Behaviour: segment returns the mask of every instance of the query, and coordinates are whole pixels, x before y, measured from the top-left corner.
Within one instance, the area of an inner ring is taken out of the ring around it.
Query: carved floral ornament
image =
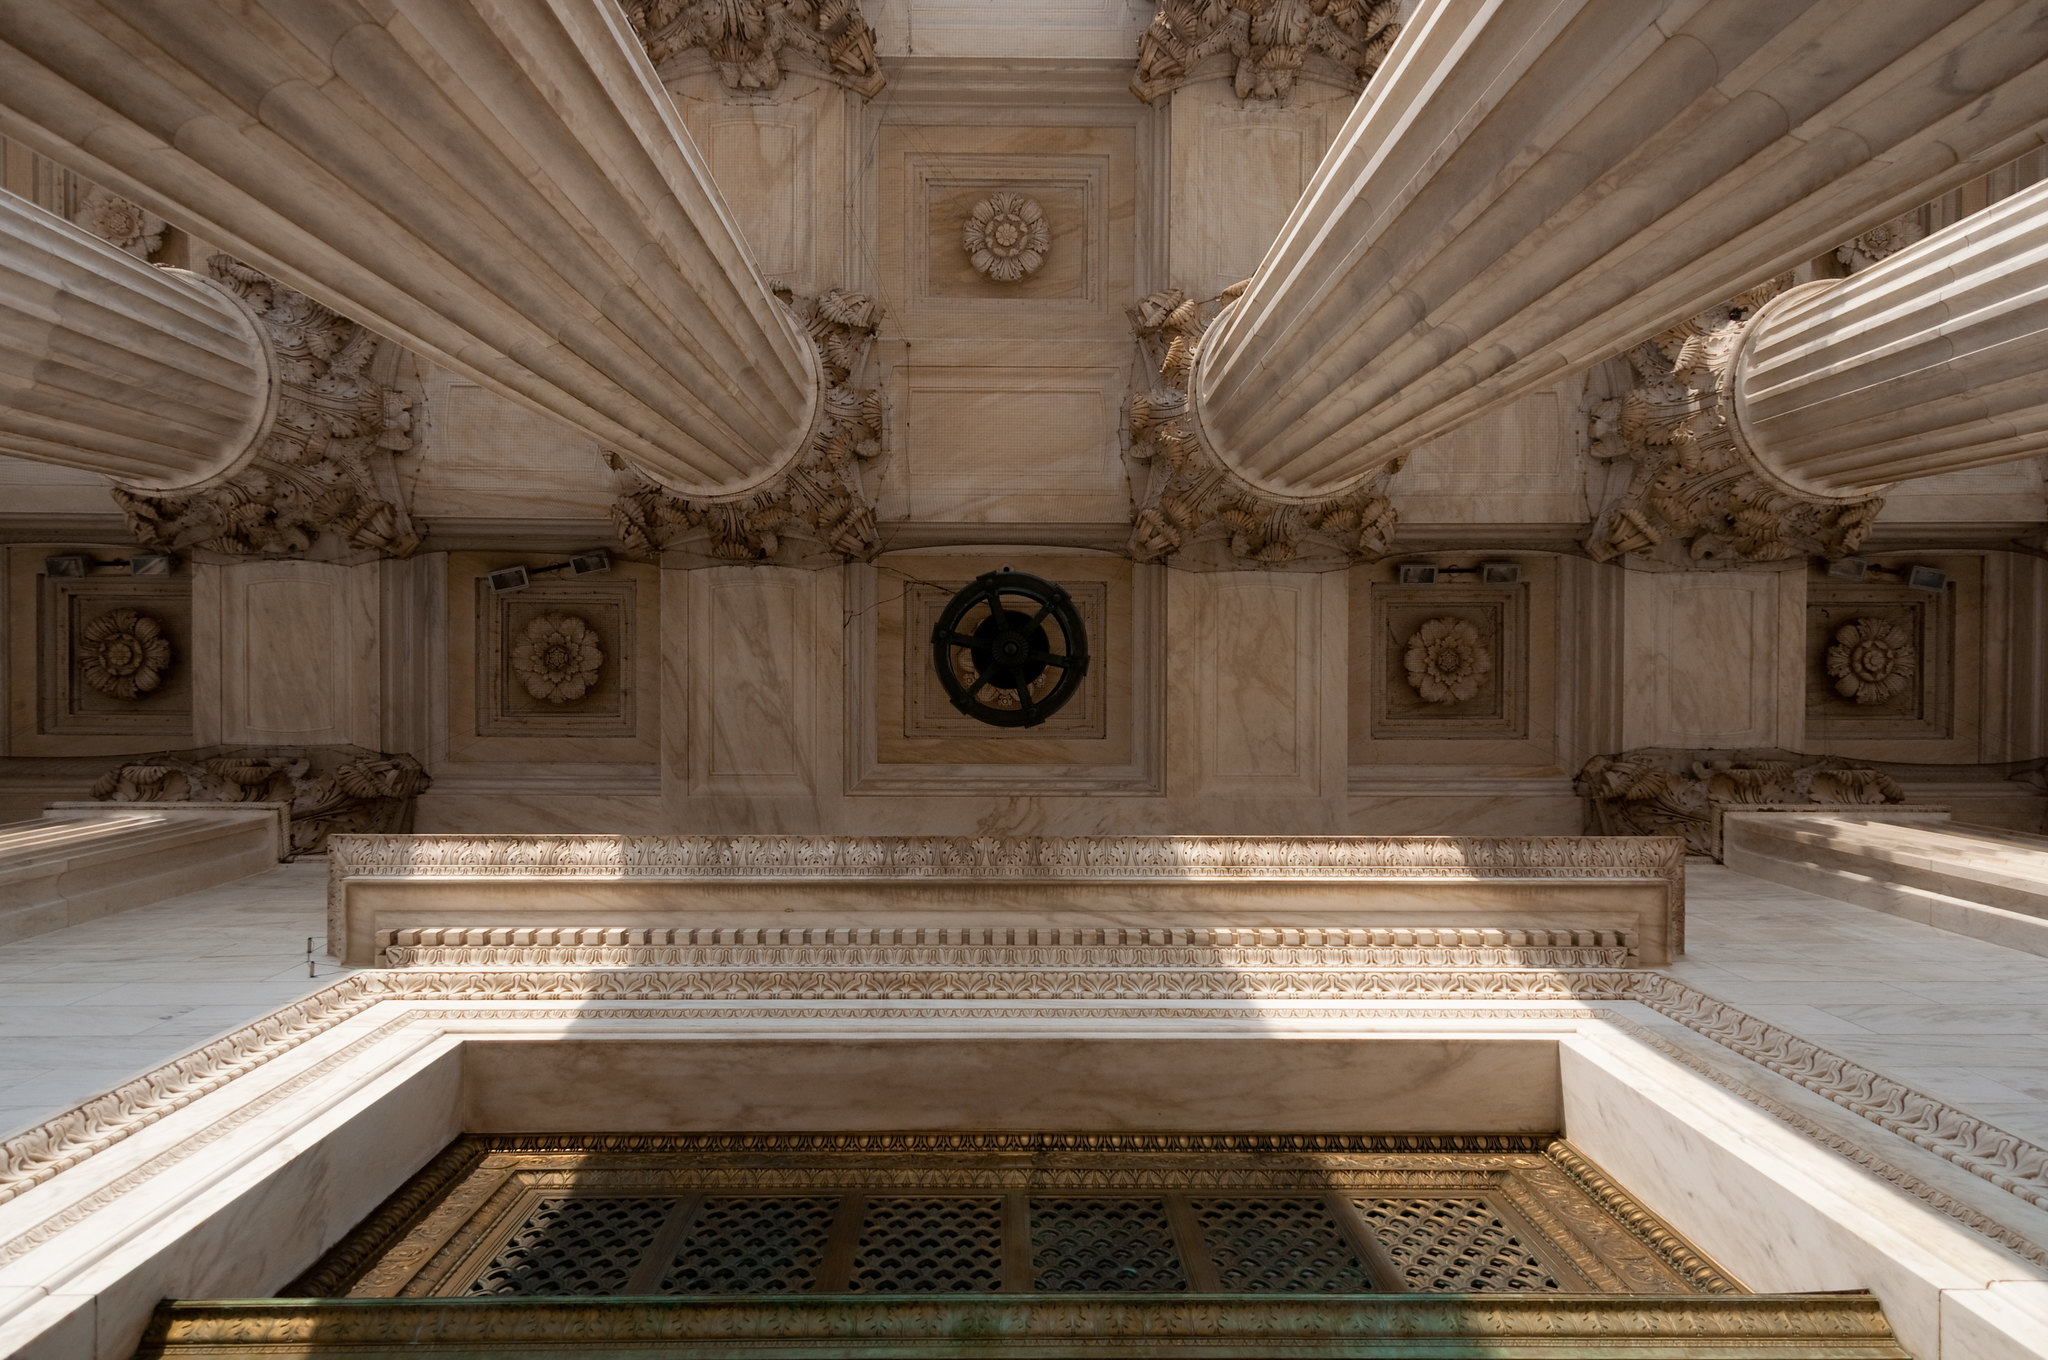
[[[583,618],[572,614],[552,612],[531,619],[512,649],[511,667],[528,692],[536,699],[553,704],[562,704],[584,697],[598,677],[604,660],[597,633]]]
[[[1426,702],[1440,705],[1473,699],[1494,665],[1491,652],[1472,622],[1451,618],[1440,618],[1424,622],[1407,643],[1403,662],[1409,682]]]
[[[817,346],[825,386],[820,417],[807,445],[787,471],[756,491],[723,501],[680,497],[612,458],[628,487],[612,505],[611,515],[622,543],[629,551],[649,555],[670,549],[697,548],[722,561],[764,561],[799,553],[799,544],[814,543],[838,557],[867,560],[879,546],[871,499],[862,481],[861,465],[880,456],[884,448],[883,406],[879,388],[856,386],[883,312],[871,297],[834,288],[815,298],[782,295]]]
[[[1138,562],[1177,557],[1187,566],[1201,549],[1228,559],[1206,565],[1315,566],[1376,560],[1389,550],[1397,519],[1386,485],[1403,464],[1399,458],[1335,495],[1316,501],[1283,500],[1263,493],[1235,473],[1209,448],[1197,427],[1187,393],[1202,338],[1218,316],[1241,295],[1248,283],[1239,283],[1206,305],[1176,289],[1150,294],[1131,313],[1139,342],[1159,376],[1159,384],[1137,392],[1130,402],[1127,451],[1137,492],[1129,551]]]
[[[728,90],[750,92],[776,90],[795,56],[810,59],[827,74],[870,98],[886,84],[876,55],[876,37],[855,0],[643,0],[621,0],[629,22],[656,66],[693,49],[706,52]]]
[[[1904,693],[1917,674],[1917,652],[1905,629],[1893,622],[1874,618],[1859,618],[1839,629],[1826,655],[1827,674],[1835,679],[1835,691],[1843,697],[1861,705],[1881,704]]]
[[[1140,39],[1137,67],[1130,88],[1139,99],[1149,103],[1179,86],[1205,59],[1228,52],[1235,60],[1233,87],[1238,98],[1281,99],[1291,93],[1298,75],[1319,59],[1328,77],[1356,91],[1375,73],[1400,30],[1396,0],[1160,0],[1154,19]]]
[[[81,630],[74,648],[84,682],[97,692],[117,699],[134,700],[159,687],[171,661],[171,645],[157,619],[131,608],[117,608],[88,621]]]
[[[138,205],[95,184],[83,194],[71,218],[72,222],[136,258],[147,260],[162,246],[166,222]]]
[[[1031,198],[1001,191],[981,200],[969,213],[962,227],[963,245],[975,270],[998,283],[1017,282],[1035,272],[1042,264],[1050,246],[1050,233],[1040,206]]]

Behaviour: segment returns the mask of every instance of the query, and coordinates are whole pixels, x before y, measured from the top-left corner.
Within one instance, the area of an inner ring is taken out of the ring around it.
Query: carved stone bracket
[[[1397,518],[1385,487],[1401,466],[1400,459],[1335,496],[1313,501],[1280,499],[1253,486],[1228,467],[1203,440],[1191,408],[1187,387],[1203,335],[1216,314],[1177,289],[1147,296],[1132,313],[1138,337],[1161,384],[1136,394],[1131,401],[1128,428],[1134,485],[1139,485],[1128,552],[1139,562],[1178,557],[1184,565],[1325,566],[1376,559],[1388,553]],[[1225,291],[1215,302],[1228,307],[1247,285],[1241,283]]]
[[[399,833],[410,829],[415,798],[432,783],[416,759],[408,755],[389,755],[354,747],[234,748],[150,755],[128,759],[101,777],[90,790],[93,799],[118,802],[281,802],[290,804],[290,858],[325,852],[331,833]]]
[[[876,55],[876,34],[863,17],[855,0],[630,0],[622,0],[628,20],[656,65],[697,48],[707,53],[728,89],[736,91],[776,90],[795,56],[814,61],[825,73],[868,98],[879,92],[886,82]]]
[[[1399,5],[1392,0],[1159,0],[1157,12],[1140,40],[1137,67],[1129,87],[1139,99],[1149,103],[1183,83],[1202,61],[1225,52],[1235,58],[1234,89],[1238,99],[1282,99],[1292,91],[1297,77],[1305,68],[1357,91],[1378,68],[1399,32]]]
[[[1588,799],[1594,834],[1620,836],[1683,836],[1690,854],[1716,856],[1716,812],[1727,808],[1799,805],[1865,805],[1905,803],[1905,791],[1888,773],[1874,766],[1830,756],[1807,756],[1781,751],[1688,751],[1647,748],[1589,759],[1577,777],[1577,791]]]
[[[714,558],[730,561],[796,560],[804,557],[807,542],[844,558],[867,560],[879,549],[872,499],[863,485],[860,465],[878,457],[884,449],[883,409],[880,389],[856,386],[875,336],[881,310],[874,299],[835,288],[816,298],[783,298],[803,321],[818,349],[825,385],[819,415],[804,451],[785,472],[753,491],[725,499],[686,499],[647,479],[616,458],[611,463],[630,484],[613,504],[612,516],[622,543],[632,552],[651,555],[668,549],[699,549]]]
[[[1745,445],[1737,429],[1729,380],[1746,328],[1779,287],[1773,282],[1745,292],[1727,304],[1673,327],[1626,355],[1634,383],[1624,396],[1595,403],[1591,411],[1591,451],[1596,458],[1631,461],[1635,470],[1628,485],[1599,515],[1586,539],[1590,554],[1601,562],[1628,553],[1656,553],[1678,563],[1731,559],[1760,562],[1817,554],[1832,560],[1854,554],[1882,506],[1883,497],[1832,501],[1801,494],[1771,474]]]
[[[374,333],[226,256],[214,256],[208,272],[249,307],[271,347],[279,382],[276,416],[252,462],[225,482],[189,493],[156,495],[115,487],[112,494],[140,545],[159,551],[199,548],[232,555],[294,556],[307,552],[321,532],[332,532],[357,548],[397,557],[409,556],[419,544],[392,466],[393,455],[411,448],[411,399],[375,378],[370,369],[381,341]]]

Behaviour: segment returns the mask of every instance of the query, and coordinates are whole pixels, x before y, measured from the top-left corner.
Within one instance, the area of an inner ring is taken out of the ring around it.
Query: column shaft
[[[192,274],[155,268],[11,194],[0,193],[0,452],[103,474],[132,489],[155,491],[185,490],[222,478],[246,462],[269,427],[276,386],[269,349],[248,309],[228,292]]]
[[[1732,389],[1739,437],[1764,468],[1797,490],[1830,497],[1866,496],[1898,481],[2048,454],[2048,182],[2044,182],[1927,238],[1847,280],[1790,293],[1770,304],[1751,321],[1734,363]]]
[[[1840,0],[1440,0],[1422,5],[1365,93],[1241,300],[1202,343],[1193,396],[1206,439],[1252,485],[1282,496],[1325,496],[1487,409],[1566,376],[2041,143],[2048,100],[2048,0],[1979,0],[1939,5],[1882,5]]]
[[[0,13],[0,128],[376,331],[580,429],[674,489],[707,496],[735,492],[767,480],[803,446],[818,395],[815,354],[758,274],[668,95],[616,5],[576,0],[198,0],[53,0]]]

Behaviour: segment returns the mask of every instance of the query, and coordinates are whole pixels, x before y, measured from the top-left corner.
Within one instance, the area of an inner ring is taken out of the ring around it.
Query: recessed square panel
[[[51,734],[160,736],[168,738],[189,734],[192,725],[191,582],[184,578],[146,579],[112,573],[42,581],[40,731]]]
[[[512,594],[493,594],[486,578],[477,581],[477,730],[480,735],[582,736],[630,735],[635,731],[634,626],[636,583],[630,580],[577,583],[540,577],[528,589]]]
[[[1373,588],[1374,653],[1379,692],[1371,728],[1375,737],[1476,738],[1520,737],[1526,734],[1525,649],[1527,586],[1472,587],[1440,585],[1410,587],[1378,585]]]

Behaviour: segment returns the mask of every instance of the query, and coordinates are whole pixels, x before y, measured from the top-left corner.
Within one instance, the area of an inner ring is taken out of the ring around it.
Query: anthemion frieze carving
[[[1385,488],[1402,463],[1399,459],[1336,496],[1311,501],[1282,499],[1257,489],[1229,468],[1205,443],[1190,404],[1189,385],[1202,338],[1222,308],[1234,303],[1246,285],[1241,282],[1206,305],[1176,289],[1153,293],[1131,313],[1148,368],[1158,374],[1158,384],[1135,393],[1130,404],[1127,451],[1139,490],[1128,551],[1138,561],[1176,560],[1189,566],[1335,566],[1347,562],[1376,560],[1389,550],[1397,516]]]
[[[735,497],[714,500],[682,497],[639,475],[620,459],[612,464],[629,485],[610,511],[620,539],[630,552],[652,554],[671,549],[697,549],[713,559],[732,561],[800,560],[819,551],[861,561],[872,557],[879,547],[871,495],[864,485],[861,467],[884,451],[883,403],[879,388],[858,386],[882,312],[877,302],[864,295],[834,288],[815,298],[781,295],[801,319],[817,347],[824,383],[819,413],[806,445],[790,467],[763,487]]]
[[[780,85],[784,71],[804,59],[866,97],[878,93],[886,83],[876,55],[876,35],[853,0],[621,0],[628,19],[657,67],[686,51],[706,52],[729,90],[744,92],[771,91]]]
[[[402,557],[414,552],[420,540],[405,508],[391,459],[411,447],[411,400],[371,372],[381,343],[374,333],[224,255],[209,261],[210,275],[248,305],[268,341],[279,380],[276,418],[251,463],[223,483],[183,494],[153,495],[115,487],[112,492],[139,544],[161,551],[196,548],[234,555],[292,556],[305,553],[325,531],[357,548]]]
[[[1400,5],[1393,0],[1160,0],[1154,18],[1141,39],[1131,91],[1149,104],[1183,83],[1206,59],[1227,54],[1234,60],[1233,87],[1238,98],[1272,100],[1287,97],[1301,73],[1315,75],[1357,91],[1375,73],[1399,32]]]
[[[102,776],[91,788],[92,798],[116,802],[269,802],[290,804],[290,849],[293,856],[323,852],[332,833],[396,832],[410,826],[413,801],[432,782],[418,762],[409,755],[388,755],[351,747],[267,749],[255,748],[186,753],[163,753],[128,759]]]
[[[1649,748],[1591,758],[1577,776],[1578,791],[1588,799],[1600,835],[1683,837],[1690,854],[1718,856],[1718,811],[1811,805],[1903,804],[1906,793],[1891,775],[1871,765],[1831,756],[1806,756],[1785,752],[1697,751]]]
[[[1625,356],[1633,381],[1625,395],[1593,404],[1590,449],[1595,457],[1634,465],[1630,481],[1600,513],[1587,537],[1588,552],[1601,562],[1629,553],[1653,554],[1678,564],[1731,559],[1760,562],[1814,555],[1835,559],[1855,553],[1883,505],[1883,497],[1829,501],[1799,493],[1774,475],[1746,448],[1737,430],[1729,381],[1748,326],[1780,288],[1773,281],[1661,333]]]

